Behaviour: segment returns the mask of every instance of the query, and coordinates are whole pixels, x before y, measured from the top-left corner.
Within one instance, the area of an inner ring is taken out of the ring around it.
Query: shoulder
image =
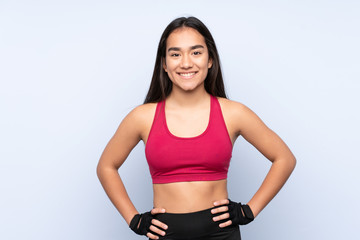
[[[120,125],[127,132],[137,136],[141,139],[145,139],[152,125],[153,120],[155,115],[157,103],[146,103],[148,104],[143,104],[136,107],[130,111],[126,117],[125,117]]]
[[[251,109],[249,108],[245,105],[239,102],[224,98],[219,97],[217,98],[221,107],[222,113],[233,117],[243,117],[250,113],[252,113]]]
[[[157,103],[148,103],[137,106],[133,109],[130,112],[126,117],[125,119],[135,124],[143,124],[152,120],[155,114]]]
[[[238,134],[240,134],[244,129],[249,127],[249,124],[252,124],[258,121],[261,121],[257,115],[248,107],[245,104],[235,101],[224,98],[218,98],[219,103],[221,107],[222,113],[225,121],[228,127]]]

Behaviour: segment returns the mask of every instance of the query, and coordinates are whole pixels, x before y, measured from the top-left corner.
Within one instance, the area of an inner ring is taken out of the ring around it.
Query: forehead
[[[188,48],[192,46],[199,45],[203,45],[206,49],[206,45],[204,37],[196,30],[192,28],[186,27],[182,27],[173,31],[169,36],[166,43],[166,47],[167,49],[173,47],[184,48]]]

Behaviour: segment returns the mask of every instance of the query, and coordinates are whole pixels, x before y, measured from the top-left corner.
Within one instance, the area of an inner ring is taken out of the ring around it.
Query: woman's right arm
[[[148,125],[146,121],[148,121],[149,111],[144,112],[145,108],[143,105],[136,108],[127,115],[123,120],[115,133],[108,143],[101,156],[97,168],[97,175],[106,193],[116,208],[124,218],[128,225],[129,225],[132,219],[138,212],[129,197],[119,174],[118,170],[124,162],[132,150],[144,136],[147,131]],[[164,209],[154,209],[150,212],[153,214],[164,212]],[[159,226],[166,227],[158,221],[153,220],[154,224]],[[151,230],[160,233],[152,225]]]
[[[128,225],[129,225],[133,216],[138,213],[131,201],[127,193],[124,185],[119,175],[118,170],[124,162],[129,154],[141,139],[141,131],[142,125],[141,120],[136,116],[139,109],[135,109],[128,114],[123,120],[115,133],[108,143],[101,156],[97,168],[97,175],[106,193],[116,208],[124,218]]]

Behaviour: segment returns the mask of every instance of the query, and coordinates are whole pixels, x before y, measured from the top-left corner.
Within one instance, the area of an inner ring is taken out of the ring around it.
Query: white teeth
[[[181,76],[188,77],[193,75],[196,73],[192,72],[194,73],[180,73]]]

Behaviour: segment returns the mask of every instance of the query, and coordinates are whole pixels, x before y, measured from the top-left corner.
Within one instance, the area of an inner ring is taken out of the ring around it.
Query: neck
[[[209,94],[206,91],[204,87],[203,88],[199,88],[193,91],[184,91],[174,88],[173,87],[172,91],[166,100],[168,104],[184,107],[193,107],[199,104],[201,104],[205,102],[207,103],[209,98]]]

